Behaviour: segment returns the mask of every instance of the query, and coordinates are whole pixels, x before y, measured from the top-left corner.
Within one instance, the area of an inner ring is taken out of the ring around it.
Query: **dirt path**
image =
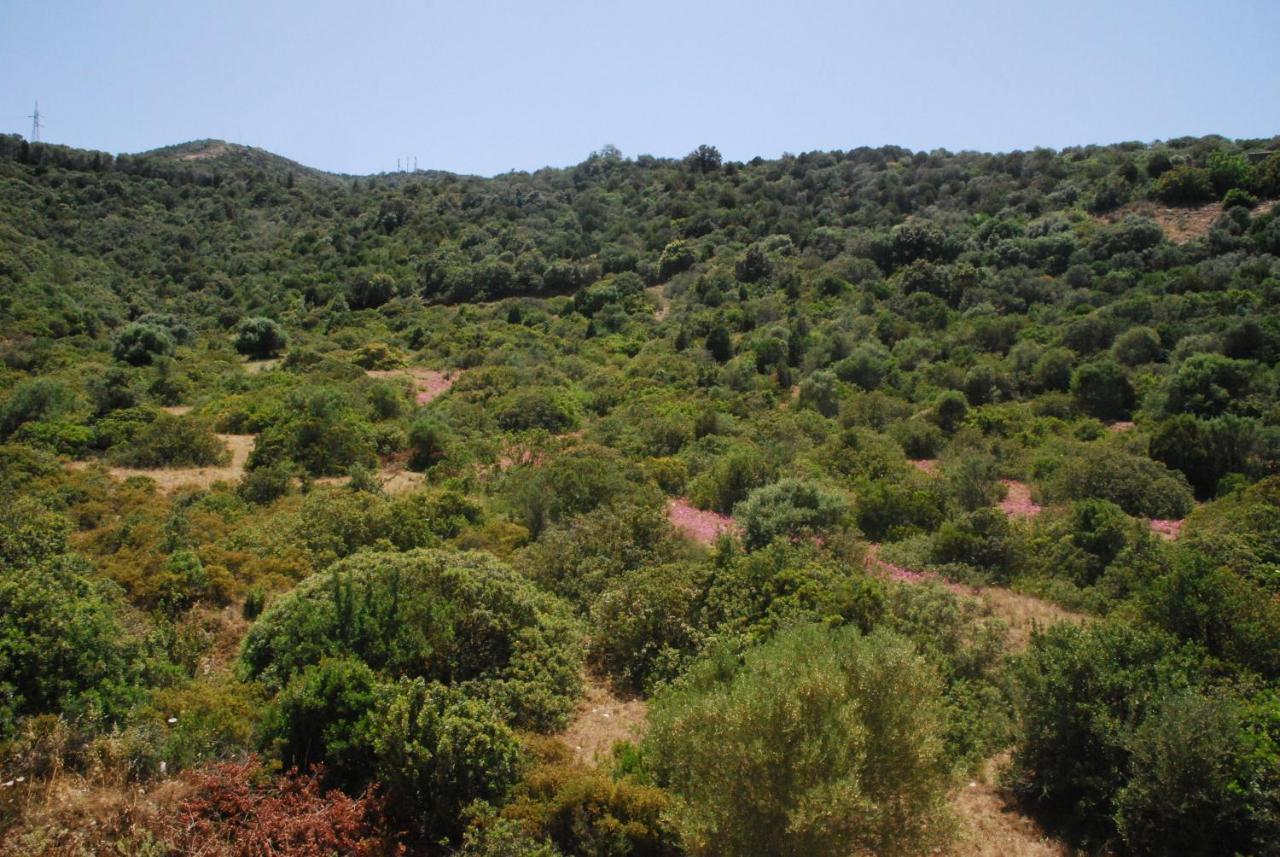
[[[1004,621],[1007,626],[1006,645],[1010,651],[1020,651],[1026,648],[1035,629],[1066,621],[1081,623],[1089,621],[1089,617],[1065,609],[1046,600],[998,586],[973,587],[951,581],[933,572],[908,569],[886,561],[880,557],[881,544],[871,543],[868,548],[866,563],[868,570],[899,582],[918,583],[928,580],[937,581],[959,596],[975,598],[983,603],[990,614]]]
[[[378,474],[380,486],[385,493],[392,496],[400,496],[414,492],[427,484],[426,474],[407,469],[401,461],[381,465]],[[350,482],[350,476],[322,477],[314,480],[314,484],[333,487],[344,486]]]
[[[714,543],[722,532],[734,534],[740,531],[740,527],[731,517],[710,511],[698,509],[690,504],[686,498],[672,498],[667,505],[667,516],[672,525],[684,535],[694,541],[706,545]]]
[[[1207,236],[1214,221],[1223,214],[1222,204],[1218,200],[1196,207],[1183,207],[1163,206],[1151,201],[1134,202],[1115,211],[1095,218],[1101,222],[1115,223],[1134,215],[1150,218],[1160,225],[1169,241],[1176,243],[1185,243],[1191,240]],[[1251,216],[1256,217],[1271,207],[1273,201],[1262,201],[1251,212]]]
[[[957,789],[951,795],[950,804],[957,821],[958,830],[955,842],[942,852],[950,857],[1067,857],[1073,853],[1069,847],[1047,835],[1034,820],[1021,813],[996,784],[998,769],[1004,758],[989,760],[980,774]]]
[[[373,378],[387,378],[404,377],[410,380],[415,390],[415,400],[418,405],[425,405],[447,392],[453,385],[461,373],[457,371],[441,371],[420,367],[409,367],[389,370],[367,370],[366,374]]]
[[[584,675],[585,693],[574,712],[569,726],[557,737],[573,751],[576,761],[591,765],[607,760],[615,743],[626,740],[636,740],[642,737],[646,723],[647,705],[643,699],[636,698],[624,700],[614,693],[602,679],[589,675]]]
[[[1024,483],[1018,481],[1005,479],[1000,481],[1007,489],[1005,498],[999,503],[999,507],[1007,516],[1028,518],[1037,516],[1043,511],[1043,507],[1031,500],[1030,488]]]
[[[654,312],[654,319],[659,322],[663,321],[669,316],[671,308],[671,303],[664,293],[664,288],[661,284],[647,288],[645,291],[656,299],[658,305]]]
[[[117,467],[105,467],[106,471],[113,477],[121,481],[133,477],[145,477],[155,482],[158,490],[167,494],[184,487],[208,488],[219,482],[237,482],[243,476],[247,460],[254,447],[255,435],[218,434],[219,438],[226,444],[231,456],[228,466],[148,469]],[[68,463],[69,468],[75,470],[87,470],[99,463],[92,461],[73,461]]]

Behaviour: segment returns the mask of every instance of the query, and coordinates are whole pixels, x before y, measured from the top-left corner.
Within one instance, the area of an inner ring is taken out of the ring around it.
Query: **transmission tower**
[[[34,112],[27,117],[33,119],[32,130],[32,142],[40,142],[40,128],[41,130],[40,114],[37,100],[35,103]]]

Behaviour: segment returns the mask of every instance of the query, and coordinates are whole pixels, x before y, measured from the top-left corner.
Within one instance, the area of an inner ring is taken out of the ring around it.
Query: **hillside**
[[[675,160],[601,150],[574,167],[484,178],[435,172],[335,177],[261,150],[209,139],[122,157],[0,138],[0,854],[183,853],[556,855],[1272,854],[1280,841],[1280,223],[1280,140],[1200,138],[994,154],[871,147],[729,163],[710,145]]]

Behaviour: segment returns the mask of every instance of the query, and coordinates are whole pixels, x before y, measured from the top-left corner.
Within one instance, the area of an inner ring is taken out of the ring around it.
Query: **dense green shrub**
[[[1249,386],[1256,374],[1256,365],[1216,354],[1200,353],[1187,358],[1168,382],[1166,411],[1172,415],[1189,413],[1204,417],[1211,417],[1239,407]]]
[[[722,656],[712,658],[654,700],[645,751],[657,779],[675,795],[671,816],[692,854],[759,855],[846,855],[852,850],[880,854],[915,854],[937,834],[947,780],[947,763],[942,750],[943,716],[937,677],[906,641],[884,631],[865,638],[852,629],[836,631],[810,626],[787,632],[745,655],[740,664]]]
[[[1124,420],[1130,416],[1135,404],[1136,394],[1124,370],[1109,359],[1081,365],[1072,375],[1070,389],[1078,405],[1085,413],[1103,420]]]
[[[1013,757],[1016,781],[1029,802],[1063,821],[1084,841],[1100,842],[1121,834],[1128,851],[1139,855],[1249,853],[1275,840],[1278,818],[1274,798],[1262,796],[1276,786],[1277,735],[1273,697],[1265,697],[1254,711],[1258,721],[1246,724],[1245,709],[1227,694],[1202,688],[1203,674],[1193,654],[1162,635],[1112,622],[1083,629],[1063,623],[1037,635],[1016,673],[1021,732]]]
[[[291,392],[280,410],[259,436],[248,464],[253,469],[289,461],[296,463],[309,473],[316,476],[344,475],[353,464],[372,466],[375,462],[373,437],[367,422],[359,415],[352,400],[341,389],[331,386],[318,386],[297,389]]]
[[[1187,166],[1180,166],[1163,173],[1156,182],[1155,191],[1157,197],[1163,201],[1174,205],[1193,204],[1207,202],[1213,198],[1214,192],[1210,171],[1203,168]]]
[[[275,600],[251,628],[240,653],[244,672],[274,687],[284,686],[293,675],[326,657],[349,655],[360,659],[380,674],[448,681],[493,701],[514,723],[537,729],[553,729],[564,720],[577,694],[580,659],[577,627],[562,602],[537,590],[522,576],[484,555],[418,549],[407,553],[363,553],[307,580],[290,593]]]
[[[1265,443],[1262,430],[1256,421],[1227,414],[1211,420],[1201,420],[1189,414],[1181,414],[1158,424],[1152,432],[1149,447],[1150,457],[1184,474],[1200,498],[1214,495],[1220,479],[1230,473],[1247,473],[1262,469],[1258,454],[1271,445]]]
[[[669,563],[660,565],[647,565],[614,577],[593,602],[590,609],[591,638],[588,654],[605,672],[633,690],[648,691],[657,683],[675,678],[698,648],[704,635],[698,625],[698,611],[709,573],[707,569],[695,563]]]
[[[479,820],[479,829],[498,833],[506,825],[517,824],[527,841],[553,843],[559,853],[596,857],[677,857],[684,853],[665,815],[670,803],[669,795],[652,785],[639,783],[629,776],[611,777],[600,771],[567,762],[568,749],[557,743],[534,744],[539,759],[512,791],[510,801],[497,813]],[[541,853],[534,850],[502,850],[495,857]]]
[[[1043,483],[1046,496],[1053,500],[1100,499],[1109,500],[1131,515],[1163,519],[1183,518],[1193,508],[1193,494],[1183,475],[1145,457],[1130,453],[1116,447],[1094,443],[1074,451],[1049,474]]]
[[[514,469],[508,476],[509,499],[516,519],[536,537],[549,526],[612,503],[630,503],[640,505],[656,505],[658,498],[656,490],[646,478],[642,470],[610,449],[592,445],[583,445],[534,463],[533,467]]]
[[[14,386],[0,407],[0,435],[7,436],[11,435],[26,423],[60,421],[72,416],[80,406],[75,390],[65,383],[51,378],[36,378],[23,381]]]
[[[1115,798],[1117,828],[1129,852],[1138,855],[1172,855],[1263,854],[1280,840],[1280,763],[1280,714],[1274,694],[1247,707],[1225,695],[1189,691],[1171,693],[1134,731],[1131,740],[1131,774]]]
[[[12,508],[2,526],[4,561],[0,563],[0,738],[11,737],[19,717],[49,713],[94,722],[119,720],[142,695],[143,666],[141,646],[126,633],[119,604],[90,579],[90,570],[79,560],[30,548],[37,534],[21,531],[39,520],[16,513],[27,520],[18,522]],[[25,560],[13,554],[26,554]]]
[[[196,466],[210,466],[224,464],[229,460],[229,454],[223,442],[204,424],[188,417],[176,416],[160,412],[150,421],[141,425],[125,445],[112,449],[112,458],[121,464],[132,467],[149,468]]]
[[[720,458],[705,472],[696,477],[691,483],[689,495],[692,502],[697,506],[728,514],[755,489],[765,484],[769,479],[772,471],[764,457],[754,446],[736,446]]]
[[[605,505],[569,519],[544,531],[538,541],[520,552],[518,564],[522,571],[544,587],[585,609],[612,582],[624,581],[637,570],[676,560],[684,550],[683,541],[677,537],[661,505],[619,503]]]
[[[293,676],[272,701],[265,712],[259,727],[261,745],[287,769],[296,767],[304,771],[314,765],[323,764],[329,782],[357,792],[370,782],[374,765],[374,755],[370,740],[368,718],[374,707],[378,678],[371,668],[358,658],[332,657],[309,665]]]
[[[268,358],[274,356],[287,345],[287,337],[283,328],[273,319],[258,316],[244,319],[237,327],[234,345],[239,353],[256,358]]]
[[[939,529],[932,543],[932,559],[938,563],[959,563],[990,572],[998,583],[1007,579],[1017,558],[1017,547],[1007,518],[1001,511],[990,508],[980,508],[959,519],[946,522]]]
[[[542,429],[552,433],[561,433],[574,428],[577,422],[577,410],[572,399],[560,391],[548,388],[532,388],[511,394],[497,404],[497,422],[503,429],[511,431]]]
[[[929,532],[937,528],[944,518],[945,512],[944,498],[932,487],[888,480],[871,482],[858,492],[856,507],[856,524],[865,536],[874,541],[897,540],[922,531]]]
[[[734,515],[743,527],[745,543],[749,549],[760,548],[781,536],[793,539],[819,537],[830,532],[838,526],[848,511],[848,505],[843,497],[815,483],[793,478],[787,478],[754,490],[741,502],[734,507]]]
[[[477,800],[499,800],[516,780],[520,753],[518,741],[491,704],[440,683],[402,677],[398,682],[380,687],[368,720],[368,740],[376,761],[374,770],[394,814],[412,824],[419,834],[438,839],[443,835],[456,838],[462,829],[462,810]]]
[[[762,549],[748,553],[724,552],[717,556],[702,605],[699,627],[722,638],[749,641],[765,639],[784,627],[820,621],[833,625],[847,624],[867,632],[878,625],[886,615],[887,601],[884,582],[864,571],[864,554],[847,546],[819,546],[806,542],[777,541]],[[846,548],[836,554],[835,547]]]
[[[165,329],[149,324],[133,323],[123,328],[115,337],[112,346],[112,353],[116,360],[135,366],[150,365],[157,357],[171,355],[174,351],[175,345],[171,336]]]

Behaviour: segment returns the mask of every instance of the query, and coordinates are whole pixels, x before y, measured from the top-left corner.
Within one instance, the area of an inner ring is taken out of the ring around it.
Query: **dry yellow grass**
[[[588,675],[584,677],[585,693],[574,712],[569,727],[557,737],[573,752],[576,761],[591,765],[607,759],[615,743],[627,740],[636,740],[643,736],[646,723],[647,705],[642,698],[622,699],[602,679]]]
[[[218,436],[226,445],[230,454],[230,463],[222,467],[203,467],[147,469],[104,466],[97,462],[83,461],[68,462],[70,469],[83,470],[101,465],[112,477],[122,481],[132,477],[143,477],[153,481],[161,493],[171,493],[181,488],[208,488],[219,482],[236,482],[243,476],[247,460],[253,449],[255,441],[255,435],[218,434]]]
[[[952,793],[950,805],[957,824],[956,836],[951,845],[940,852],[951,857],[1070,857],[1074,852],[1069,847],[1045,833],[1032,819],[1021,813],[996,784],[998,770],[1004,759],[999,758],[988,761],[983,770],[975,779],[963,784]]]
[[[1033,630],[1066,621],[1081,624],[1090,620],[1088,616],[1070,611],[1048,601],[1001,587],[985,587],[975,591],[976,597],[982,601],[993,615],[1003,620],[1008,626],[1007,644],[1011,651],[1020,651],[1025,649],[1030,640]]]

